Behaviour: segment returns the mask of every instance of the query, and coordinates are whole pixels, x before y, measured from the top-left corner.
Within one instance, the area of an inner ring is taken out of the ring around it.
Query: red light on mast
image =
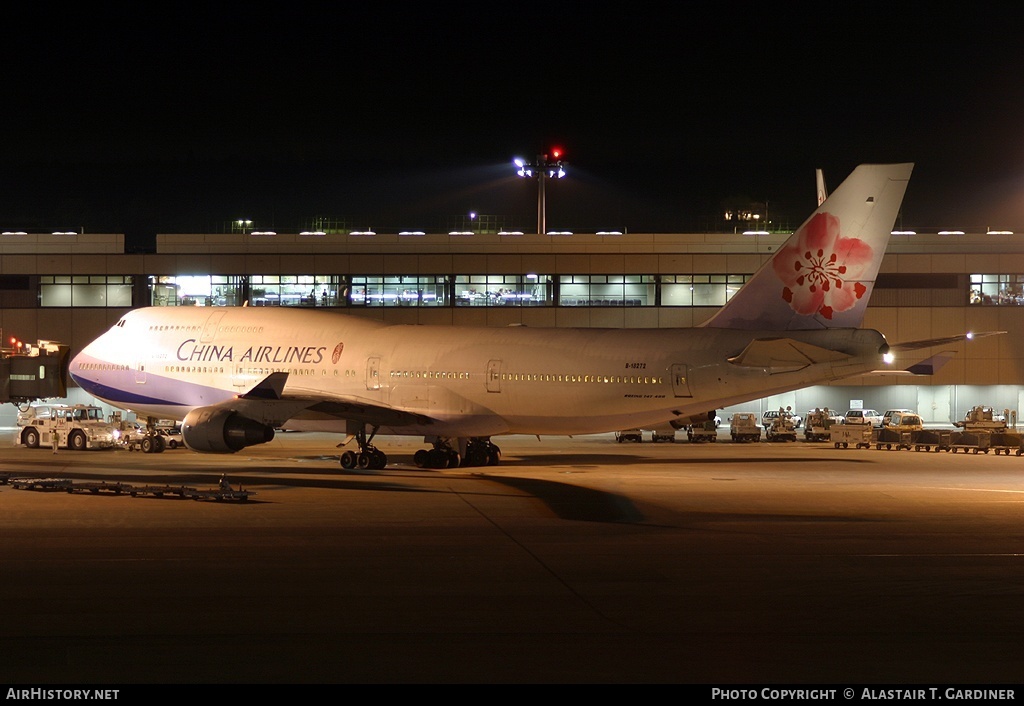
[[[560,160],[563,155],[563,149],[556,147],[551,150],[551,154],[554,160]]]

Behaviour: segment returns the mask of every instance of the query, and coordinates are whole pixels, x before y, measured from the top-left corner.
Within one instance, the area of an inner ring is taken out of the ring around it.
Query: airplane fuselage
[[[324,405],[334,399],[412,414],[380,427],[381,431],[396,434],[477,437],[516,433],[565,435],[602,432],[683,419],[750,399],[863,373],[878,367],[885,340],[876,330],[834,329],[786,332],[786,338],[843,353],[842,359],[778,367],[731,363],[753,339],[778,339],[781,333],[709,328],[675,329],[620,329],[476,328],[445,326],[392,325],[334,312],[280,308],[203,308],[184,307],[134,310],[74,359],[70,373],[83,388],[100,399],[143,416],[182,420],[192,408],[230,404],[272,373],[287,373],[282,398],[298,401],[274,423],[284,429],[342,431],[359,412],[340,414]]]

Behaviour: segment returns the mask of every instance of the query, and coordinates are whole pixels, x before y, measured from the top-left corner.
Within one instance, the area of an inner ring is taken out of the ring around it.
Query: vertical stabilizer
[[[886,165],[859,165],[757,272],[704,326],[753,330],[789,330],[860,327],[913,167],[911,163]]]

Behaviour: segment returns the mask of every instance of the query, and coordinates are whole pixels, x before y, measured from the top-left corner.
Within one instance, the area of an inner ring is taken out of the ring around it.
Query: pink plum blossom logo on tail
[[[867,291],[861,279],[873,262],[874,250],[861,239],[841,237],[839,219],[828,213],[817,213],[797,235],[795,242],[783,248],[773,261],[773,268],[783,284],[782,297],[797,314],[808,316],[818,314],[830,321],[835,313],[846,311],[854,307]]]

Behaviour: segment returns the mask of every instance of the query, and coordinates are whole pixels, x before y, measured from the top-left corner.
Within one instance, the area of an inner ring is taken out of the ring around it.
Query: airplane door
[[[688,373],[688,365],[684,364],[672,364],[671,369],[673,392],[676,397],[692,397],[692,392],[690,391]]]
[[[243,372],[242,366],[238,365],[233,365],[231,368],[231,379],[232,385],[240,390],[246,387],[250,382],[250,377],[245,375]]]
[[[488,362],[486,382],[486,388],[488,392],[501,392],[500,383],[501,360],[490,360]]]
[[[200,342],[205,343],[209,343],[214,339],[219,323],[226,313],[225,310],[215,312],[208,317],[201,335]]]
[[[380,357],[372,357],[367,359],[366,378],[366,390],[378,390],[381,388],[380,375]]]
[[[137,360],[135,367],[135,372],[134,374],[136,383],[143,384],[146,382],[146,377],[145,362],[142,360]]]

